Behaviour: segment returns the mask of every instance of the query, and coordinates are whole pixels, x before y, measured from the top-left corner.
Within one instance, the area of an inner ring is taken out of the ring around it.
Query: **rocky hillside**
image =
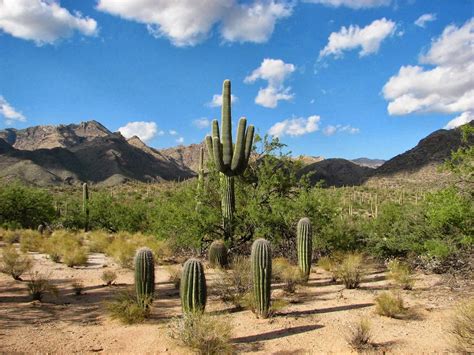
[[[18,180],[42,186],[46,185],[71,184],[87,181],[111,185],[131,180],[145,181],[182,180],[195,175],[191,170],[182,168],[175,162],[156,152],[131,144],[119,133],[112,133],[99,123],[95,121],[88,121],[78,125],[44,126],[31,127],[23,130],[8,130],[0,131],[0,178],[10,180]]]

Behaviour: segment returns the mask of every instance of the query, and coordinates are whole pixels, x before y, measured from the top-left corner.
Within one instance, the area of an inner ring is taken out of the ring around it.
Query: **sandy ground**
[[[352,326],[362,317],[370,318],[375,346],[372,351],[379,353],[385,352],[409,354],[429,353],[451,351],[448,333],[449,317],[455,304],[474,295],[473,283],[461,283],[447,276],[419,274],[413,291],[401,291],[410,315],[403,319],[392,319],[375,314],[374,298],[378,293],[391,288],[382,270],[372,270],[365,278],[359,290],[347,290],[339,283],[331,283],[329,274],[318,268],[314,268],[307,286],[298,288],[294,301],[272,318],[264,320],[258,319],[249,311],[234,312],[222,314],[228,307],[212,295],[212,279],[216,276],[211,269],[206,270],[211,293],[206,311],[227,319],[233,326],[233,342],[237,352],[267,354],[296,354],[347,353],[354,352],[347,343],[347,336]],[[93,352],[116,353],[151,353],[186,354],[190,351],[176,345],[167,335],[167,328],[170,320],[181,313],[178,292],[168,280],[168,273],[164,267],[158,266],[156,272],[157,298],[153,304],[151,316],[144,324],[125,326],[107,317],[104,302],[117,292],[133,283],[133,274],[131,270],[120,268],[110,259],[101,254],[90,254],[88,267],[69,268],[62,264],[54,264],[43,255],[31,253],[35,259],[35,270],[49,274],[52,281],[61,290],[58,297],[46,296],[43,302],[31,302],[27,292],[26,282],[14,281],[8,275],[0,274],[0,353],[84,353]],[[117,286],[103,287],[100,277],[104,270],[113,270],[118,274]],[[84,295],[75,296],[71,285],[74,280],[80,280],[84,285]],[[275,295],[282,294],[280,285],[273,285]]]

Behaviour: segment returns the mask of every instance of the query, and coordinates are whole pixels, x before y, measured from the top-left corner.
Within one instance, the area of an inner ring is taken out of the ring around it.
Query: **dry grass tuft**
[[[272,275],[276,281],[284,282],[283,290],[289,293],[294,293],[296,290],[296,285],[302,283],[304,279],[298,267],[291,264],[287,259],[283,257],[279,257],[274,259],[272,263]]]
[[[363,256],[357,253],[347,253],[340,264],[337,268],[337,278],[342,280],[344,284],[347,289],[353,289],[358,288],[362,278],[365,272]]]
[[[143,322],[149,315],[151,302],[153,300],[144,300],[143,304],[138,302],[135,293],[127,290],[119,292],[111,301],[107,302],[106,307],[112,319],[116,319],[120,321],[125,324],[134,324]]]
[[[460,304],[456,309],[451,319],[451,324],[450,333],[452,337],[455,351],[468,354],[474,353],[474,298]]]
[[[414,285],[414,280],[412,272],[408,264],[403,263],[395,259],[388,262],[387,266],[388,270],[388,278],[392,280],[401,288],[405,290],[411,290]]]
[[[115,282],[117,278],[117,274],[114,271],[110,270],[104,270],[101,276],[101,280],[104,282],[106,286],[110,286]]]
[[[174,287],[179,290],[180,286],[181,279],[182,273],[182,267],[179,265],[175,265],[171,266],[165,267],[169,274],[169,281],[173,283]]]
[[[361,318],[358,323],[354,324],[348,337],[347,340],[350,346],[356,350],[360,351],[371,347],[371,341],[372,337],[371,332],[371,326],[369,320],[365,318]]]
[[[78,280],[75,280],[71,285],[73,289],[75,295],[77,296],[81,295],[84,289],[84,286],[82,282]]]
[[[49,275],[45,275],[38,273],[40,272],[35,272],[30,275],[30,279],[27,284],[29,294],[31,295],[33,300],[41,301],[46,293],[50,293],[55,296],[59,295],[58,294],[58,290],[56,286],[51,283],[49,279]]]
[[[33,263],[32,259],[29,256],[20,254],[13,245],[8,245],[3,248],[2,257],[0,261],[0,272],[13,276],[11,277],[16,280],[21,280],[21,275],[30,270],[31,270]]]
[[[398,318],[405,314],[406,310],[404,306],[403,300],[400,294],[387,292],[383,292],[375,298],[376,306],[376,313],[380,315],[389,317],[394,318]]]
[[[223,302],[231,304],[238,308],[245,307],[246,303],[245,299],[247,294],[249,294],[252,288],[251,264],[249,258],[240,256],[235,258],[230,265],[230,270],[219,270],[219,276],[215,281],[213,289]]]

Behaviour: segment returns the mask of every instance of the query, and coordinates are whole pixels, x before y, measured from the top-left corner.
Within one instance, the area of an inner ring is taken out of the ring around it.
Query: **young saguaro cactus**
[[[180,289],[182,308],[184,313],[197,312],[202,312],[204,311],[207,299],[207,291],[206,282],[203,265],[198,259],[191,258],[186,261],[183,268]]]
[[[196,210],[198,213],[201,207],[202,203],[201,199],[203,195],[204,185],[204,147],[201,147],[200,150],[199,162],[198,175],[198,180],[196,198]]]
[[[253,242],[251,253],[251,265],[253,280],[253,287],[256,311],[257,317],[267,318],[269,314],[269,310],[271,301],[271,289],[272,267],[272,255],[270,243],[264,239],[258,239]]]
[[[137,299],[138,303],[143,307],[147,307],[152,300],[154,295],[155,287],[154,259],[152,251],[148,248],[144,247],[137,250],[134,261],[135,271],[135,284]]]
[[[217,241],[212,242],[209,249],[209,262],[212,268],[213,267],[217,267],[224,268],[227,264],[227,249],[223,241],[219,240],[215,240]]]
[[[206,142],[210,158],[214,163],[217,169],[221,174],[222,204],[223,223],[224,227],[225,239],[232,239],[232,226],[233,214],[235,210],[234,176],[241,175],[247,167],[253,144],[254,130],[254,126],[250,125],[246,128],[247,122],[246,117],[239,120],[235,145],[232,141],[231,112],[231,85],[230,80],[225,80],[223,84],[221,121],[222,129],[219,133],[219,125],[217,120],[212,121],[212,136],[206,136]]]
[[[85,231],[88,231],[89,227],[89,192],[88,185],[89,184],[85,183],[83,185],[83,212],[85,216]]]
[[[300,219],[297,225],[297,243],[298,265],[301,272],[306,282],[308,280],[311,268],[312,252],[312,226],[309,218],[304,218]]]

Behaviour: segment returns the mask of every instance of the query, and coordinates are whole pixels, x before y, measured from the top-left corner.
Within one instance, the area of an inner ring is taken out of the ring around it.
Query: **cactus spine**
[[[184,313],[195,312],[203,312],[205,308],[207,297],[206,279],[205,278],[204,269],[200,261],[192,258],[186,261],[183,268],[180,289],[182,308]]]
[[[251,259],[251,264],[253,280],[253,285],[255,304],[256,309],[255,310],[258,317],[268,318],[271,299],[270,293],[271,289],[272,263],[271,247],[269,242],[264,239],[258,239],[252,244]]]
[[[215,240],[210,246],[209,251],[209,262],[212,268],[213,267],[217,267],[224,268],[227,264],[227,249],[223,241],[219,240]]]
[[[85,216],[85,231],[88,231],[89,229],[89,192],[88,185],[89,184],[85,183],[83,185],[83,212]]]
[[[219,133],[219,125],[217,120],[212,121],[212,135],[206,137],[206,142],[208,149],[210,159],[212,159],[216,168],[221,174],[221,179],[222,199],[221,203],[223,219],[224,235],[226,240],[231,240],[233,232],[232,228],[233,214],[235,210],[234,176],[242,175],[247,167],[253,143],[254,131],[254,126],[250,125],[246,128],[247,123],[246,118],[241,118],[238,123],[237,138],[234,146],[232,139],[231,114],[231,84],[229,80],[225,80],[223,84],[222,105],[221,122],[222,120],[222,129]]]
[[[311,223],[309,219],[305,217],[299,220],[297,227],[297,243],[298,265],[301,272],[306,282],[308,280],[311,268],[312,252],[312,228]]]
[[[148,248],[139,248],[136,253],[134,262],[135,266],[135,284],[137,300],[140,305],[145,308],[150,304],[153,298],[155,287],[154,262],[153,252]]]

